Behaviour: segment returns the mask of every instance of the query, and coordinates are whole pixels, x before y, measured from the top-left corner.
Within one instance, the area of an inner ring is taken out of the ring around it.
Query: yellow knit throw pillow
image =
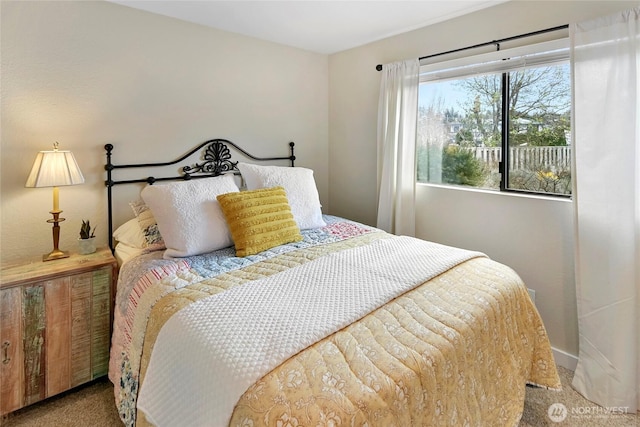
[[[283,187],[274,187],[248,191],[236,192],[219,195],[217,197],[229,227],[236,251],[236,256],[241,257],[255,254],[279,245],[302,240],[302,236],[293,216]]]

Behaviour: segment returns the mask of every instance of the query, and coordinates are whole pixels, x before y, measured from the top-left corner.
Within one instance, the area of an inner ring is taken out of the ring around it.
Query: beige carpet
[[[560,367],[558,371],[564,388],[560,393],[537,388],[527,387],[524,412],[519,427],[557,426],[562,427],[640,427],[640,420],[636,414],[604,414],[604,409],[585,399],[570,386],[573,375],[573,371]],[[557,410],[555,414],[558,418],[555,422],[550,419],[548,412],[551,405],[554,405]]]
[[[105,378],[92,383],[32,405],[5,416],[1,423],[2,427],[14,426],[45,427],[93,427],[124,426],[119,418],[114,401],[113,385]]]
[[[108,380],[102,379],[92,384],[20,410],[2,419],[0,425],[8,427],[34,427],[38,426],[73,427],[100,427],[121,426],[114,403],[113,394],[113,387]],[[563,389],[562,393],[528,387],[524,411],[519,427],[536,427],[545,426],[574,427],[609,426],[623,427],[640,427],[637,415],[607,415],[600,413],[597,406],[583,398],[571,388],[570,383],[573,372],[563,368],[559,368]],[[554,404],[559,409],[555,413],[556,419],[565,418],[561,421],[555,422],[548,417],[549,407]]]

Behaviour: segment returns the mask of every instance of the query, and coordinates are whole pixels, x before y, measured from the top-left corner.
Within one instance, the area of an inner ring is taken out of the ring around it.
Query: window
[[[571,150],[570,127],[571,95],[567,40],[560,40],[440,63],[422,66],[418,114],[417,165],[417,181],[421,182],[561,196],[571,196]]]

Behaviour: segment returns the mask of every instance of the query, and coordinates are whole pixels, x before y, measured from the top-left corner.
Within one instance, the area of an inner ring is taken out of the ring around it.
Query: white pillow
[[[118,242],[115,247],[115,256],[119,266],[122,267],[125,263],[139,255],[145,253],[145,248],[134,247],[122,242]]]
[[[284,187],[294,218],[301,230],[322,227],[326,225],[322,217],[320,200],[313,174],[313,170],[305,168],[297,167],[263,166],[239,162],[237,166],[245,180],[248,190],[280,186]]]
[[[120,243],[123,243],[131,247],[140,248],[144,248],[146,245],[146,240],[143,234],[137,219],[133,218],[120,226],[113,233],[113,238]]]
[[[150,208],[157,222],[158,228],[167,248],[163,258],[183,257],[205,253],[233,245],[230,233],[221,209],[216,197],[221,194],[240,191],[231,173],[223,176],[185,181],[175,182],[165,185],[149,185],[142,190],[141,197]]]

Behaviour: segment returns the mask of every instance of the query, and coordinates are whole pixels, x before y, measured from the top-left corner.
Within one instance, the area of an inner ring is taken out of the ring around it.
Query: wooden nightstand
[[[0,416],[107,374],[108,367],[113,297],[118,264],[107,247],[89,255],[72,254],[69,258],[45,262],[41,261],[1,268],[0,273]]]

